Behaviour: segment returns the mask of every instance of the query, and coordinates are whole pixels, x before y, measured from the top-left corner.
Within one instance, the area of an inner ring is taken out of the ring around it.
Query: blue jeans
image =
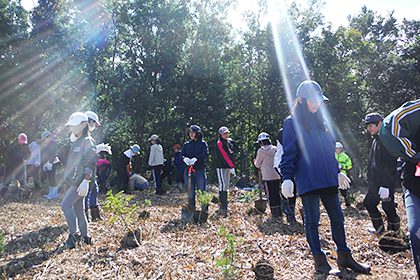
[[[407,215],[408,227],[410,235],[410,241],[412,253],[418,276],[420,279],[420,198],[412,193],[407,189],[404,190],[404,195],[406,211]]]
[[[200,190],[205,191],[206,189],[206,178],[205,169],[201,169],[203,170],[197,170],[191,174],[191,184],[190,189],[188,195],[188,200],[190,205],[195,206],[195,191],[199,189]],[[186,168],[184,174],[184,179],[187,185],[188,183],[188,168]],[[188,189],[188,184],[187,187]]]
[[[324,254],[321,248],[318,229],[320,217],[320,200],[321,200],[328,214],[330,220],[331,226],[332,237],[337,247],[337,251],[350,252],[350,249],[347,247],[344,226],[344,217],[339,200],[338,193],[308,193],[301,196],[304,210],[306,237],[313,255],[320,255]]]
[[[99,188],[97,183],[95,180],[93,188],[92,186],[90,187],[88,195],[86,196],[84,200],[85,206],[85,210],[89,209],[90,208],[94,208],[98,207],[98,198]]]

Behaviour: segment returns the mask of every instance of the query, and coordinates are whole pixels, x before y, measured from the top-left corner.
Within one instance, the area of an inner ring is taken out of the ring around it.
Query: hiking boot
[[[382,218],[371,218],[372,222],[372,224],[375,230],[375,234],[379,235],[383,233],[385,230]]]
[[[92,238],[88,236],[84,236],[86,237],[83,237],[83,243],[86,245],[92,245]]]
[[[220,208],[221,210],[225,210],[227,213],[228,205],[228,196],[227,191],[219,191]]]
[[[274,207],[270,207],[272,218],[273,221],[276,222],[281,222],[282,216],[282,210],[280,206],[272,206]]]
[[[323,253],[322,255],[313,255],[315,267],[315,271],[318,273],[326,275],[334,275],[338,276],[342,273],[339,270],[335,269],[332,268],[328,262],[326,257]]]
[[[339,267],[340,271],[347,268],[352,270],[355,272],[363,274],[369,274],[371,270],[370,266],[366,264],[356,262],[353,258],[350,252],[344,252],[338,251],[337,254],[337,263]]]
[[[388,228],[387,226],[388,231],[393,231],[397,233],[400,233],[400,218],[398,217],[396,218],[391,222],[389,219],[388,222]]]
[[[90,208],[91,216],[93,222],[98,221],[99,221],[103,220],[100,214],[100,211],[98,207],[92,207],[94,208]]]
[[[75,248],[77,243],[78,243],[78,239],[75,235],[71,234],[70,234],[65,244],[65,248],[68,249],[73,249]]]

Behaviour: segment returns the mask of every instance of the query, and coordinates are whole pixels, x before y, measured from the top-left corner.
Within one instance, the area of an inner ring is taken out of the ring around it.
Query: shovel
[[[258,183],[259,195],[259,199],[254,202],[255,204],[255,208],[261,213],[265,213],[267,205],[268,200],[267,199],[262,197],[262,180],[261,171],[259,168],[258,173]]]
[[[181,221],[186,224],[186,223],[190,223],[194,221],[195,207],[192,205],[190,205],[190,202],[188,198],[188,203],[187,205],[182,207],[181,216]],[[190,165],[188,169],[188,178],[187,193],[187,197],[189,196],[191,185],[191,175],[193,171],[193,165]]]

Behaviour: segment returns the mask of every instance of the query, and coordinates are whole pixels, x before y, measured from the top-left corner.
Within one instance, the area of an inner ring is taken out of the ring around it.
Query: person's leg
[[[400,218],[396,211],[396,205],[394,201],[394,193],[391,189],[390,191],[390,195],[389,199],[382,201],[382,207],[387,216],[388,226],[388,230],[394,231],[398,233],[400,232]]]
[[[88,228],[87,218],[86,218],[84,206],[84,197],[78,197],[80,198],[76,200],[73,206],[74,210],[81,236],[82,236],[85,243],[87,244],[91,244],[91,239],[89,235]]]
[[[203,169],[201,170],[196,170],[196,172],[194,172],[196,181],[196,185],[197,189],[199,189],[203,191],[206,191],[206,177],[205,170]]]
[[[76,201],[80,198],[77,193],[77,187],[73,186],[71,186],[67,191],[65,195],[61,204],[61,207],[67,222],[68,228],[70,235],[71,236],[75,236],[77,233],[77,221],[75,212],[73,206]],[[74,248],[75,244],[67,244],[69,245]],[[73,238],[72,241],[74,241]]]
[[[320,215],[320,206],[319,204],[320,198],[318,194],[305,194],[301,196],[304,210],[305,222],[305,228],[306,238],[311,250],[312,255],[324,255],[323,251],[322,253],[319,237],[319,233],[318,231]]]
[[[407,216],[408,230],[409,229],[411,250],[419,279],[420,279],[420,197],[415,195],[406,188],[404,191],[404,197]]]
[[[282,214],[281,204],[280,187],[280,180],[274,180],[270,181],[266,181],[267,189],[268,187],[269,203],[270,207],[272,216],[273,219],[277,219],[281,218]]]
[[[373,185],[369,185],[368,190],[368,191],[363,202],[364,205],[368,212],[376,232],[378,234],[382,233],[384,230],[384,226],[382,216],[377,207],[380,201],[380,198],[378,193],[379,187],[377,187]]]
[[[348,194],[348,190],[340,190],[340,192],[343,197],[345,201],[345,205],[348,207],[350,207],[350,202]]]
[[[91,189],[89,196],[89,205],[92,221],[102,220],[102,218],[100,214],[100,210],[98,202],[99,187],[96,181],[95,180],[94,184]],[[87,215],[86,218],[88,218]]]

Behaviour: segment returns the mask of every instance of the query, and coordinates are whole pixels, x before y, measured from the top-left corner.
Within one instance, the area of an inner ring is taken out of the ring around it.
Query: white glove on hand
[[[292,198],[294,195],[294,184],[291,180],[287,179],[288,180],[284,180],[281,186],[281,191],[284,197],[288,198]]]
[[[194,165],[197,161],[197,158],[193,157],[195,158],[191,158],[190,163],[190,165]]]
[[[351,182],[349,178],[344,174],[340,172],[338,175],[338,180],[339,184],[338,188],[342,190],[346,190],[350,188],[350,182]]]
[[[191,165],[191,159],[186,157],[183,159],[183,160],[186,165],[189,166]]]
[[[235,168],[231,168],[230,170],[230,174],[233,174],[231,175],[236,176]]]
[[[46,170],[51,171],[53,167],[53,164],[48,161],[45,165],[46,165]]]
[[[89,182],[91,181],[84,179],[80,184],[77,190],[79,196],[84,197],[88,194],[89,188]]]
[[[384,187],[380,187],[379,190],[379,192],[378,193],[381,199],[381,200],[388,199],[389,197],[390,191],[389,193],[389,188]]]
[[[36,162],[35,165],[37,167],[41,166],[40,165],[40,162]]]

